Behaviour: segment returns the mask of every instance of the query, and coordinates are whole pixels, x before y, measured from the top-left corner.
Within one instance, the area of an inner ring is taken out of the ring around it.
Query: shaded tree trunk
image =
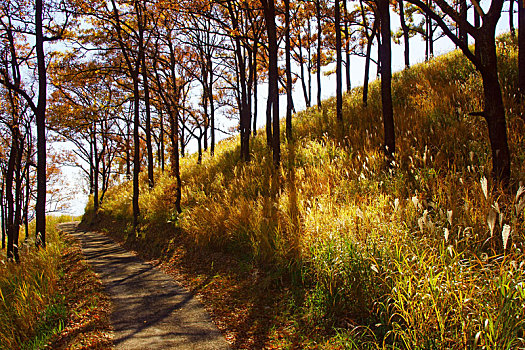
[[[36,212],[36,243],[37,247],[46,248],[46,196],[47,192],[46,187],[46,168],[47,164],[46,143],[46,128],[45,124],[46,114],[47,90],[47,82],[45,56],[44,50],[43,19],[43,5],[42,0],[35,0],[35,23],[36,43],[38,82],[38,99],[36,111],[37,139],[37,189]]]
[[[280,137],[279,114],[278,72],[278,52],[277,33],[275,21],[275,5],[274,0],[261,0],[263,5],[268,37],[269,65],[269,92],[267,118],[271,116],[272,125],[273,127],[271,140],[273,153],[273,162],[276,169],[280,164]]]
[[[6,249],[6,214],[5,207],[6,209],[5,192],[5,174],[3,174],[4,176],[0,192],[0,207],[1,223],[2,245],[2,250]]]
[[[525,101],[525,7],[523,1],[518,1],[518,83],[520,103]],[[525,121],[525,111],[522,110],[522,117]]]
[[[170,108],[169,113],[170,132],[171,150],[171,160],[170,158],[172,176],[176,177],[176,190],[175,203],[176,209],[179,214],[182,213],[181,204],[181,189],[180,164],[179,152],[178,141],[179,126],[178,119],[177,115]]]
[[[7,168],[5,176],[6,192],[6,214],[7,248],[7,260],[14,260],[18,262],[18,251],[17,242],[15,242],[15,203],[13,189],[15,173],[16,159],[18,155],[18,137],[17,133],[18,127],[16,124],[12,129],[11,149],[10,149]]]
[[[483,82],[484,100],[484,108],[483,113],[487,122],[493,162],[493,175],[496,180],[501,182],[505,187],[509,184],[510,176],[510,154],[507,139],[507,131],[504,106],[502,97],[501,88],[498,77],[496,48],[495,39],[495,23],[494,30],[489,30],[480,32],[480,37],[476,42],[477,51],[483,68],[480,70]]]
[[[290,0],[284,0],[285,6],[285,44],[286,78],[286,94],[287,98],[286,115],[286,135],[288,142],[292,142],[292,103],[293,105],[292,96],[292,83],[291,60],[290,30]]]
[[[391,80],[392,76],[391,69],[391,37],[389,4],[389,0],[378,0],[378,13],[380,17],[381,33],[381,48],[380,52],[381,72],[381,90],[382,112],[384,127],[384,151],[388,161],[390,162],[393,160],[395,151],[395,135],[393,115],[392,97],[391,92]]]

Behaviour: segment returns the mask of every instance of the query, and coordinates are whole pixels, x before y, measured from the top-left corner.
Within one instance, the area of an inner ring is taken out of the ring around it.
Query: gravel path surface
[[[129,252],[101,233],[77,230],[78,222],[60,224],[59,228],[77,239],[81,242],[84,256],[100,277],[112,304],[111,321],[114,333],[113,342],[116,349],[228,349],[228,344],[211,320],[201,304],[168,275]]]

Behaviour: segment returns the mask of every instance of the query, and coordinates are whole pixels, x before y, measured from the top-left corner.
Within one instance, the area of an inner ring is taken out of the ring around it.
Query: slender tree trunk
[[[286,78],[286,94],[287,98],[286,117],[286,133],[287,141],[291,142],[293,137],[292,134],[292,103],[293,105],[292,96],[292,83],[291,60],[291,55],[290,32],[290,0],[284,0],[285,6],[285,44]]]
[[[336,49],[336,117],[338,122],[342,122],[342,49],[341,28],[341,24],[340,5],[339,0],[335,0],[335,27],[336,41],[335,45]]]
[[[269,65],[269,103],[267,113],[267,120],[270,113],[273,128],[271,142],[272,140],[273,162],[276,168],[280,166],[280,137],[279,114],[278,74],[278,52],[277,33],[275,21],[275,5],[274,0],[262,0],[268,37]]]
[[[29,164],[26,165],[25,195],[24,214],[25,237],[25,241],[27,241],[29,237],[29,205],[31,192],[30,181],[30,173]],[[30,151],[28,151],[27,163],[28,161],[29,163],[30,155]]]
[[[5,186],[5,173],[4,175],[4,180],[3,178],[0,194],[0,206],[1,222],[2,244],[2,250],[6,249],[6,213]]]
[[[322,106],[321,101],[321,66],[322,44],[322,26],[321,9],[321,5],[320,0],[316,0],[316,11],[318,27],[317,29],[318,33],[317,42],[317,57],[316,61],[317,69],[317,102],[318,110],[321,110]]]
[[[514,39],[515,35],[514,16],[514,4],[515,0],[509,0],[509,24],[511,35]],[[519,3],[520,0],[518,0]]]
[[[410,57],[409,50],[410,49],[409,42],[409,29],[407,25],[406,24],[404,10],[404,5],[403,0],[398,0],[400,15],[400,20],[403,33],[404,46],[404,50],[405,68],[409,68],[410,66]]]
[[[133,189],[132,200],[133,222],[134,231],[137,232],[139,223],[140,210],[139,203],[139,177],[141,164],[140,141],[139,129],[140,123],[140,99],[139,90],[138,69],[136,74],[134,73],[132,78],[133,82],[134,108],[133,131],[134,157],[133,155]]]
[[[13,229],[14,253],[15,261],[19,262],[19,237],[22,214],[22,163],[24,143],[24,139],[18,131],[17,136],[19,141],[17,146],[18,148],[16,155],[15,166],[15,208],[13,225]]]
[[[207,62],[201,64],[203,68],[202,70],[203,88],[203,92],[202,101],[204,113],[203,128],[203,136],[202,134],[203,141],[204,151],[206,151],[208,147],[207,138],[208,125],[209,121],[208,104],[209,99],[208,84],[208,66]]]
[[[349,0],[343,0],[344,18],[344,26],[345,42],[346,64],[346,83],[347,91],[351,91],[351,63],[350,59],[351,57],[350,52],[350,48],[349,25],[349,20],[348,16],[347,1]]]
[[[266,108],[266,127],[265,125],[266,133],[266,137],[267,145],[270,149],[271,148],[273,143],[272,140],[272,87],[270,83],[268,83],[268,94]]]
[[[209,101],[207,89],[208,81],[207,72],[205,73],[203,72],[204,77],[203,78],[203,93],[202,97],[203,113],[204,120],[203,121],[203,132],[201,132],[201,137],[203,140],[204,150],[206,151],[208,146],[207,143],[207,124],[209,119],[208,108],[208,99]]]
[[[165,150],[164,133],[165,135],[164,126],[164,120],[162,110],[161,108],[159,111],[160,126],[159,147],[159,161],[161,169],[161,170],[164,174],[165,168],[165,158],[164,154]]]
[[[245,60],[242,53],[243,44],[241,42],[240,34],[235,34],[234,38],[235,46],[235,52],[238,69],[238,75],[240,86],[240,123],[241,145],[241,159],[247,162],[250,160],[250,147],[251,125],[251,110],[249,109],[248,102],[247,80],[246,73]],[[227,6],[233,29],[238,31],[239,25],[236,10],[234,9],[231,1],[227,1]]]
[[[305,104],[308,109],[310,106],[310,98],[308,94],[308,90],[306,84],[306,79],[304,69],[304,61],[302,45],[302,40],[301,33],[298,33],[298,43],[299,55],[300,63],[299,61],[300,71],[300,76],[301,84],[303,92],[303,96],[305,100]]]
[[[6,225],[7,231],[7,259],[11,260],[15,259],[17,261],[15,237],[15,229],[14,225],[15,209],[13,189],[15,173],[15,168],[18,149],[18,136],[16,135],[17,125],[12,127],[11,146],[5,178],[6,190],[6,205],[7,221]]]
[[[389,163],[393,160],[395,151],[395,135],[393,115],[392,97],[391,92],[391,33],[389,5],[389,0],[378,0],[378,11],[380,16],[381,26],[381,49],[380,53],[381,71],[381,85],[382,111],[384,127],[384,148],[385,154]]]
[[[125,140],[126,142],[126,177],[129,181],[132,178],[131,173],[131,145],[130,143],[132,135],[131,130],[131,124],[130,122],[126,120],[126,126],[127,132]]]
[[[47,82],[44,47],[43,22],[43,0],[36,0],[35,5],[35,21],[36,43],[38,82],[38,99],[36,111],[37,137],[37,190],[36,213],[36,243],[37,247],[46,248],[46,166],[46,128],[45,124],[46,114],[47,90]]]
[[[182,213],[181,204],[181,189],[180,164],[179,152],[178,141],[179,128],[178,117],[170,107],[169,114],[170,131],[171,151],[171,161],[170,159],[172,176],[176,177],[176,192],[175,201],[176,209],[179,214]]]
[[[93,198],[95,215],[97,215],[99,208],[99,173],[100,159],[97,146],[96,129],[96,122],[93,122],[92,133],[92,144],[94,156],[94,167],[93,171],[94,179],[94,187]]]
[[[366,108],[367,105],[368,95],[369,86],[368,88],[370,69],[371,55],[371,51],[374,38],[377,30],[377,25],[378,21],[377,18],[374,22],[372,30],[372,34],[369,36],[367,44],[366,52],[364,77],[363,88],[363,97],[362,95],[363,104]]]
[[[185,129],[186,128],[182,127],[180,129],[180,155],[181,157],[185,157],[186,138]]]
[[[525,7],[523,1],[519,0],[518,3],[518,87],[520,100],[522,103],[525,102]],[[522,110],[522,117],[525,121],[525,111]]]
[[[377,67],[376,73],[376,77],[379,78],[381,73],[381,59],[380,61],[381,54],[381,50],[382,40],[380,30],[382,29],[379,27],[378,26],[376,35],[377,41],[377,62],[376,69]]]
[[[208,96],[210,105],[210,123],[211,121],[210,129],[211,143],[210,148],[210,152],[211,156],[214,156],[215,148],[215,109],[214,105],[213,86],[213,82],[214,78],[213,73],[213,64],[211,54],[207,58],[208,69],[209,75]]]
[[[154,188],[154,162],[151,129],[151,108],[148,77],[147,68],[145,58],[145,54],[143,51],[141,61],[143,82],[144,96],[144,100],[146,112],[145,129],[147,157],[148,163],[148,183],[150,188]],[[139,43],[140,45],[139,50],[144,50],[143,46],[141,39]]]
[[[459,3],[460,9],[459,14],[461,18],[465,21],[467,20],[467,11],[468,9],[466,0],[460,0],[460,5]],[[466,45],[468,45],[468,35],[466,30],[463,26],[459,26],[459,39]]]
[[[252,128],[254,138],[257,134],[257,128],[258,106],[258,100],[257,96],[258,86],[257,61],[258,47],[258,40],[257,37],[254,41],[253,52],[253,73],[252,71],[253,77],[253,97],[254,101],[253,124],[253,128]]]

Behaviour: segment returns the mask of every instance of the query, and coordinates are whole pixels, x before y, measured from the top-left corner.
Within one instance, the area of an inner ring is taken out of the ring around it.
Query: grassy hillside
[[[283,165],[276,175],[262,134],[252,141],[252,162],[240,163],[237,138],[219,143],[215,157],[205,156],[202,164],[196,164],[196,157],[186,157],[182,162],[184,212],[177,216],[174,204],[174,178],[158,172],[155,189],[149,191],[145,180],[141,188],[142,227],[137,237],[131,231],[131,184],[124,183],[109,190],[96,223],[127,242],[141,252],[183,269],[187,284],[200,290],[216,318],[238,348],[442,348],[458,349],[480,347],[496,349],[524,347],[525,314],[524,195],[519,187],[525,176],[525,128],[515,100],[517,81],[517,50],[509,37],[500,38],[500,79],[503,86],[512,159],[512,194],[492,190],[490,152],[485,121],[468,113],[482,110],[481,78],[461,54],[454,52],[396,74],[393,79],[393,97],[397,140],[396,168],[387,170],[381,153],[382,133],[379,83],[370,84],[369,107],[362,107],[360,87],[343,97],[344,126],[336,124],[334,100],[324,101],[321,112],[315,107],[294,116],[295,142],[282,145]],[[505,251],[493,249],[503,233],[510,233]],[[93,221],[92,208],[88,206],[84,221]],[[488,221],[496,221],[491,231]]]

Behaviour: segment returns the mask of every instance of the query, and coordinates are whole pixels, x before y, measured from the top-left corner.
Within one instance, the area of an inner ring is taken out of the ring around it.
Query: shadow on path
[[[114,347],[118,349],[228,349],[228,344],[213,323],[200,303],[188,292],[181,287],[168,275],[132,254],[101,233],[81,231],[77,229],[78,223],[65,223],[58,227],[81,242],[84,255],[101,279],[113,305],[111,321],[114,331]]]

